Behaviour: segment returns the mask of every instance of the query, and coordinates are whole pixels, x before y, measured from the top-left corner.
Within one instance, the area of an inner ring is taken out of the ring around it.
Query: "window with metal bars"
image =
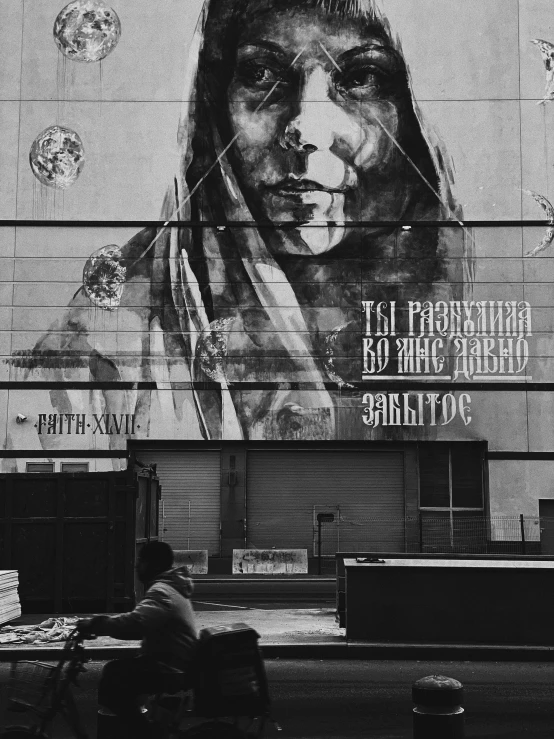
[[[484,448],[482,444],[467,442],[446,443],[439,442],[419,445],[419,496],[421,549],[427,551],[474,551],[478,553],[485,548],[488,537],[488,528],[484,508]]]

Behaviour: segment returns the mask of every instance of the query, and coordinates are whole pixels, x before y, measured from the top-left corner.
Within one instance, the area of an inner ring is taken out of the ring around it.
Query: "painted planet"
[[[101,0],[74,0],[61,10],[54,23],[53,33],[55,41],[60,51],[69,59],[81,62],[96,62],[105,58],[118,44],[121,34],[121,22],[116,12],[109,6]]]
[[[202,332],[199,338],[196,349],[196,354],[200,362],[201,368],[208,377],[214,381],[222,383],[226,381],[225,366],[227,355],[228,334],[233,318],[223,318],[211,322]]]
[[[108,245],[97,250],[90,256],[85,265],[83,273],[83,286],[86,294],[95,306],[107,311],[112,311],[119,307],[126,278],[126,268],[123,262],[121,248],[116,245]]]
[[[84,166],[85,160],[85,153],[81,139],[75,131],[65,127],[55,125],[47,128],[38,135],[32,144],[29,156],[30,166],[35,176],[43,184],[58,189],[67,189],[77,180]]]

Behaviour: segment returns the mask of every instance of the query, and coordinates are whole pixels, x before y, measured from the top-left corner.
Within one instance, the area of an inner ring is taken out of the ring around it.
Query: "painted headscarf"
[[[195,34],[183,95],[184,101],[179,129],[180,168],[164,204],[163,219],[208,223],[201,227],[168,228],[159,233],[156,248],[169,254],[176,335],[180,334],[194,383],[209,381],[219,389],[196,396],[197,408],[205,436],[230,438],[303,439],[335,438],[337,431],[335,390],[347,387],[361,377],[359,320],[348,321],[348,314],[360,309],[359,298],[348,299],[347,288],[328,298],[326,305],[344,305],[346,318],[323,335],[310,325],[309,315],[318,309],[317,287],[330,278],[317,259],[313,259],[312,284],[294,282],[294,268],[288,270],[272,254],[267,242],[270,226],[259,224],[237,177],[225,95],[233,68],[239,30],[250,12],[274,8],[315,7],[327,13],[360,18],[391,43],[402,60],[401,48],[381,13],[371,0],[256,0],[207,0]],[[371,299],[453,299],[459,299],[472,281],[471,240],[461,228],[404,229],[391,227],[356,230],[354,253],[347,227],[343,242],[324,257],[331,262],[341,291],[341,259],[361,258],[374,286]],[[405,99],[401,132],[395,143],[404,161],[406,185],[401,220],[459,221],[462,215],[451,193],[452,172],[437,138],[425,127],[411,88],[408,70],[404,64]]]

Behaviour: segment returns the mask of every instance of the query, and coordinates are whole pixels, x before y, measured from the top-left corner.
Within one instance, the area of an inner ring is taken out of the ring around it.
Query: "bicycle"
[[[259,681],[251,671],[239,667],[227,671],[229,677],[223,687],[224,701],[206,701],[206,673],[203,689],[199,680],[193,692],[189,689],[172,694],[160,693],[148,697],[142,709],[153,724],[155,736],[165,739],[262,739],[268,719],[281,729],[269,715],[269,700],[264,671]],[[82,724],[72,691],[72,686],[78,686],[78,676],[85,671],[86,656],[82,637],[76,629],[66,641],[62,655],[57,665],[27,661],[14,662],[11,667],[7,695],[7,711],[31,713],[34,721],[32,725],[8,725],[0,734],[0,739],[51,739],[53,721],[59,714],[66,720],[76,739],[91,739]],[[257,699],[252,703],[261,715],[236,714],[234,710],[247,705],[244,700],[256,680],[255,695]],[[212,719],[191,726],[190,722],[202,718]],[[195,709],[196,702],[202,713]]]
[[[0,735],[4,739],[41,739],[50,737],[53,720],[59,714],[65,718],[77,739],[90,739],[81,722],[70,685],[78,685],[77,679],[81,673],[85,671],[84,665],[86,658],[81,636],[75,630],[66,641],[62,655],[57,665],[53,665],[40,662],[22,661],[12,663],[10,671],[7,695],[7,710],[20,713],[30,713],[34,719],[34,726],[19,725],[7,726]]]

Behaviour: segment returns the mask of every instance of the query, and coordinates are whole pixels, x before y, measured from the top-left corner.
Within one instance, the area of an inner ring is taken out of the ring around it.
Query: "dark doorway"
[[[550,500],[539,500],[540,532],[541,550],[541,554],[548,555],[554,555],[554,499]]]

